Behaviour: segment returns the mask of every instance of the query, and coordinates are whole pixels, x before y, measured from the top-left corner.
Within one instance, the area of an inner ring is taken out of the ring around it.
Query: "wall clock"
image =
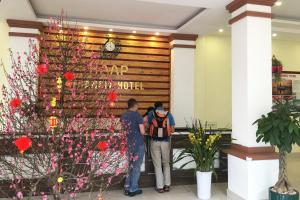
[[[112,59],[117,57],[120,52],[121,49],[120,40],[116,38],[110,38],[108,37],[105,43],[101,46],[100,53],[100,57],[103,59]]]

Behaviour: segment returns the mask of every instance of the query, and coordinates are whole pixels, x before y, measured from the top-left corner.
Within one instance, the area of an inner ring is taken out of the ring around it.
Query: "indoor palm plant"
[[[279,152],[279,178],[277,182],[270,190],[270,200],[298,200],[299,196],[298,192],[291,186],[288,180],[287,175],[287,154],[291,152],[294,144],[300,145],[300,123],[299,119],[300,115],[299,108],[294,105],[293,102],[287,101],[279,101],[273,106],[273,110],[266,115],[261,115],[263,116],[254,123],[258,125],[257,134],[257,142],[261,142],[270,143],[272,146],[277,148]]]
[[[210,199],[211,193],[211,178],[214,171],[214,162],[216,153],[220,150],[221,146],[220,142],[221,134],[206,134],[205,128],[202,125],[200,119],[194,119],[192,124],[187,126],[189,133],[188,138],[190,145],[181,152],[175,160],[175,162],[183,161],[181,160],[185,159],[189,159],[180,167],[183,168],[189,164],[193,162],[196,164],[196,169],[195,167],[197,178],[197,194],[199,199]]]

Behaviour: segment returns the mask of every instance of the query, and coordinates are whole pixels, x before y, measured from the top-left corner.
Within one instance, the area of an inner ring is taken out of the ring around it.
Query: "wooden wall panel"
[[[118,101],[113,109],[114,113],[118,115],[125,111],[127,107],[127,99],[134,98],[139,102],[140,112],[144,113],[148,107],[153,106],[155,101],[162,101],[165,105],[166,110],[170,108],[170,51],[169,38],[163,36],[139,35],[135,35],[123,33],[110,33],[110,38],[116,38],[120,40],[121,48],[120,53],[115,59],[98,59],[96,65],[107,65],[109,69],[115,64],[119,67],[123,65],[128,66],[128,71],[122,75],[116,74],[110,75],[117,85],[126,82],[137,82],[142,85],[142,90],[118,88],[119,95]],[[45,29],[44,33],[50,36],[47,40],[54,48],[49,56],[50,66],[49,72],[41,81],[44,87],[49,88],[45,93],[50,102],[51,97],[58,96],[56,85],[56,76],[61,73],[60,69],[54,67],[58,62],[56,58],[59,56],[57,37],[56,33]],[[107,39],[107,32],[89,30],[85,35],[83,29],[79,39],[86,42],[87,46],[84,52],[84,61],[88,60],[92,53],[99,51]],[[96,109],[95,97],[93,93],[88,93],[84,102],[79,98],[71,102],[70,94],[67,90],[66,94],[64,107],[67,109],[67,113],[75,113],[84,104],[91,111]],[[87,81],[99,81],[103,80],[101,76],[91,79],[87,72],[86,66],[68,66],[74,73],[76,78],[73,84],[77,85],[77,92],[81,92],[85,90],[83,84]],[[98,74],[97,68],[90,67]],[[74,106],[71,110],[67,108],[72,104]],[[48,48],[42,46],[43,51]]]

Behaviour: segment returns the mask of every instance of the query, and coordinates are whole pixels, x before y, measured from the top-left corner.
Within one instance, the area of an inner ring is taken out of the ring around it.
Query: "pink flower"
[[[17,191],[17,198],[22,199],[23,199],[23,193],[19,191],[18,193]]]

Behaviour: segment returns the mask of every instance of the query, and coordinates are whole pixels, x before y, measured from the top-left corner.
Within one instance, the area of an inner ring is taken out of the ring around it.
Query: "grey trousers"
[[[170,142],[162,141],[155,141],[151,140],[151,155],[155,170],[156,182],[156,188],[161,189],[165,186],[169,186],[171,185],[171,181],[170,162]]]

